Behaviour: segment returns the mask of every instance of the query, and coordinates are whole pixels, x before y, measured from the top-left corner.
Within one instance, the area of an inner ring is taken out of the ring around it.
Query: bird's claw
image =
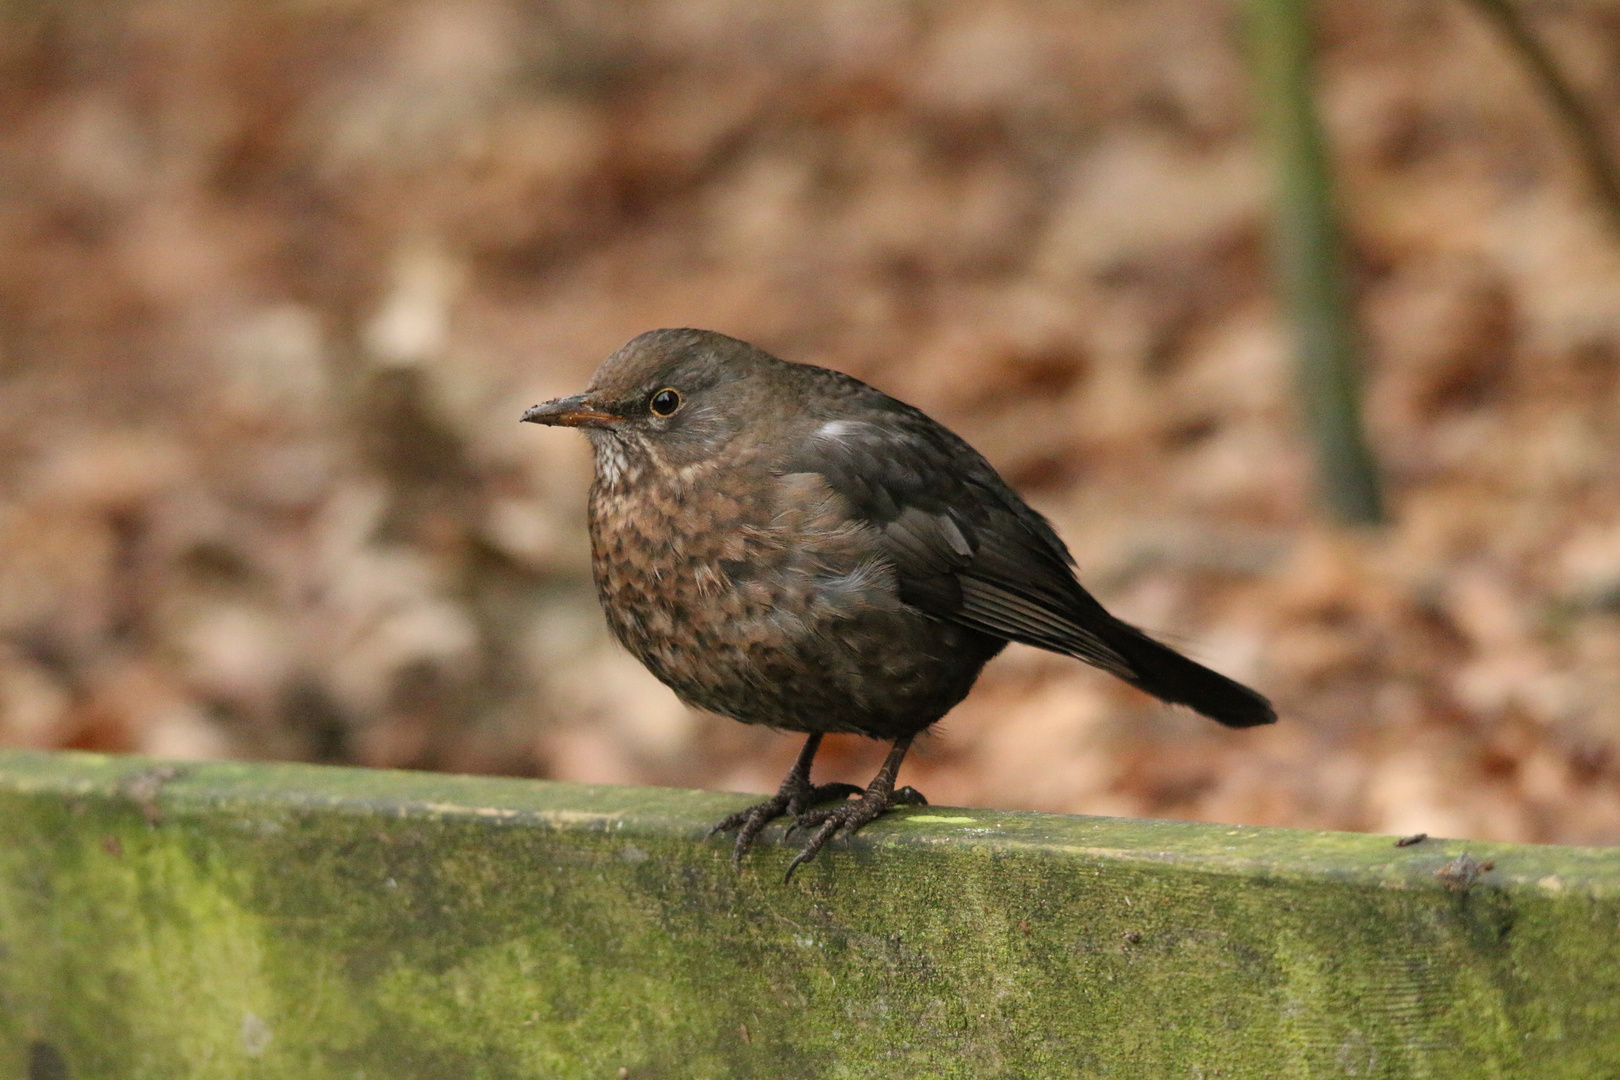
[[[928,802],[925,796],[914,788],[908,785],[897,790],[892,793],[889,800],[891,807],[900,805],[927,806]]]
[[[742,860],[757,837],[770,822],[785,815],[792,815],[794,820],[788,827],[787,836],[800,825],[801,819],[820,803],[835,799],[846,799],[853,795],[864,795],[864,789],[847,783],[831,783],[813,786],[807,783],[794,784],[790,781],[772,798],[729,815],[709,830],[707,837],[738,829],[732,856],[733,868],[740,870]]]
[[[797,816],[792,828],[819,826],[800,852],[788,864],[783,883],[789,882],[798,867],[812,860],[823,846],[841,830],[850,835],[895,807],[905,805],[927,805],[926,797],[908,786],[895,791],[878,793],[870,788],[861,793],[861,797],[834,808],[808,811]]]
[[[837,800],[846,800],[852,796],[859,797],[864,795],[866,790],[856,785],[840,782],[834,782],[816,786],[808,791],[804,800],[789,804],[787,812],[793,816],[784,833],[784,839],[791,836],[803,824],[802,819],[806,814],[814,812],[813,808],[822,803]]]
[[[780,792],[770,799],[727,816],[709,831],[708,837],[735,829],[739,832],[733,849],[732,862],[734,869],[740,870],[743,857],[751,846],[754,840],[767,824],[787,811],[790,801],[789,796]]]
[[[786,812],[787,800],[780,794],[771,799],[731,814],[714,825],[705,835],[706,839],[721,833],[744,827],[757,815],[761,815],[765,823]]]

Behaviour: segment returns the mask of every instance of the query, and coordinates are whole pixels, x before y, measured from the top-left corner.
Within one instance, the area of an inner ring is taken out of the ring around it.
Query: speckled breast
[[[590,520],[595,580],[608,623],[617,638],[686,702],[736,719],[799,731],[853,731],[886,738],[917,731],[936,720],[965,695],[985,661],[1004,643],[930,617],[899,602],[892,569],[877,555],[870,527],[849,518],[848,509],[815,473],[777,476],[734,463],[700,470],[646,472],[593,487]]]

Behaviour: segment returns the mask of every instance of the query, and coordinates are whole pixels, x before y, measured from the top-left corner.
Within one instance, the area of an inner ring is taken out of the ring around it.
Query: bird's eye
[[[649,407],[652,413],[661,417],[667,417],[674,414],[680,407],[682,403],[682,397],[677,391],[671,388],[665,388],[654,394],[650,400]]]

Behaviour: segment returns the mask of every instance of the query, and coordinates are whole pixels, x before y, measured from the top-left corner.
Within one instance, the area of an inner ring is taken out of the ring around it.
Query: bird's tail
[[[1130,671],[1122,676],[1138,688],[1166,702],[1186,706],[1226,726],[1244,728],[1274,723],[1277,718],[1275,710],[1265,697],[1243,685],[1191,660],[1127,624],[1111,618],[1111,624],[1098,635],[1127,663]]]

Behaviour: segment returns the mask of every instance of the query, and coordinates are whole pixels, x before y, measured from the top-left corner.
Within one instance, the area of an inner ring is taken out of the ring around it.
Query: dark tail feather
[[[1127,661],[1133,674],[1125,679],[1139,688],[1169,703],[1184,705],[1226,726],[1242,728],[1274,723],[1277,718],[1274,708],[1262,695],[1187,658],[1125,623],[1116,620],[1101,635],[1109,646]]]

